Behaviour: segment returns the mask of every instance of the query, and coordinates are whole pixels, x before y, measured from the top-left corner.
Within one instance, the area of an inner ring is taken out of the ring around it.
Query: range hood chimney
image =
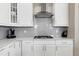
[[[38,18],[51,18],[53,15],[50,13],[46,11],[46,3],[41,3],[41,11],[36,14],[35,17]]]
[[[41,3],[41,12],[46,12],[46,3]]]

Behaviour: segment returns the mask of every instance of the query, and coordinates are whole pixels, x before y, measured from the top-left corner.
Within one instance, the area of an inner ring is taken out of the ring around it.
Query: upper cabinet
[[[57,3],[53,4],[53,10],[54,14],[53,21],[53,26],[69,26],[68,21],[68,4],[66,3]]]
[[[19,24],[19,26],[33,26],[33,11],[32,8],[33,10],[32,3],[17,3],[17,21]]]
[[[16,26],[17,24],[17,3],[0,3],[0,25],[3,26]]]
[[[30,3],[0,3],[0,25],[3,26],[19,26],[23,27],[24,25],[24,27],[33,26],[33,15],[32,4]]]
[[[10,24],[11,20],[11,11],[10,6],[12,6],[8,3],[0,3],[0,25],[3,26],[5,25],[6,26]]]
[[[32,3],[0,3],[0,25],[7,26],[19,26],[24,27],[22,26],[27,27],[32,27],[33,25],[33,14],[35,14],[41,11],[41,5],[42,4],[38,3],[32,5]],[[68,21],[69,23],[68,18],[68,4],[66,3],[54,3],[56,4],[49,3],[51,4],[47,3],[46,6],[46,11],[47,11],[53,14],[55,16],[52,17],[53,21],[53,26],[69,26]]]

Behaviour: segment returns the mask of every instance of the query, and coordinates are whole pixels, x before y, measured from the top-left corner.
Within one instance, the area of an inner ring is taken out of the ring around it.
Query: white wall
[[[68,34],[68,38],[70,38],[74,39],[75,37],[75,4],[74,3],[70,3],[69,6],[69,23]]]
[[[78,56],[79,56],[79,4],[75,4],[75,55]]]

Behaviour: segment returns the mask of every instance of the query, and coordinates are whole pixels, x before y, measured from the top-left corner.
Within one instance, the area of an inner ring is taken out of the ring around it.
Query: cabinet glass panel
[[[11,23],[17,23],[17,3],[11,3]]]

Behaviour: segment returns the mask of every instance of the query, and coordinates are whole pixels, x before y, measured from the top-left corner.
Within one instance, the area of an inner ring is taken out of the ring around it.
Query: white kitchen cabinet
[[[20,40],[22,41],[18,40],[14,41],[10,43],[5,47],[0,49],[0,56],[73,56],[73,40],[69,39],[60,39],[52,40],[54,39],[50,40],[52,39],[48,40],[50,39],[44,40],[38,40],[40,39],[36,40],[32,41],[34,40],[29,41],[31,40],[27,41],[29,40]]]
[[[21,41],[17,41],[19,40],[15,41],[15,55],[17,56],[21,56],[21,47],[22,49],[21,45]]]
[[[39,44],[41,45],[35,44],[34,47],[34,56],[44,56],[45,52],[44,54],[44,49],[43,45]]]
[[[54,5],[54,9],[53,7],[54,11],[53,24],[53,26],[69,26],[68,21],[68,4],[66,3],[56,3],[52,5]]]
[[[34,46],[34,55],[37,56],[55,56],[55,51],[56,53],[55,49],[56,51],[55,46],[56,45],[44,45],[46,44],[42,45],[44,44],[38,44],[40,45],[37,44],[35,45]]]
[[[9,51],[9,56],[16,56],[15,52],[16,54],[15,50],[15,46],[13,41],[12,43],[9,44],[9,48],[8,53]]]
[[[10,26],[9,25],[11,22],[11,12],[10,5],[11,7],[10,3],[0,3],[0,25],[6,26]]]
[[[33,45],[33,41],[22,41],[22,56],[33,56],[34,50],[32,49],[34,49]]]
[[[64,45],[66,46],[62,45],[58,45],[60,46],[55,46],[57,47],[56,50],[56,56],[73,56],[73,50],[72,47],[73,49],[72,45]]]
[[[33,26],[33,10],[32,3],[17,3],[17,21],[19,24],[19,26]]]
[[[46,45],[45,50],[45,56],[55,56],[56,52],[56,46],[54,45]]]
[[[56,40],[56,56],[73,56],[73,40]]]
[[[18,4],[14,3],[0,3],[0,25],[5,26],[33,26],[33,12],[32,8],[33,8],[31,3],[16,3]],[[17,5],[17,6],[16,7],[16,5]]]
[[[13,6],[12,5],[16,3],[0,3],[0,25],[5,26],[17,26],[17,22],[14,21],[17,21],[15,13],[16,14],[16,12],[15,12]],[[16,9],[17,9],[17,8],[16,7]]]
[[[43,40],[39,41],[41,40],[37,40],[35,41],[34,42],[34,55],[37,56],[55,56],[56,50],[55,40],[50,40],[52,41],[48,40]]]

